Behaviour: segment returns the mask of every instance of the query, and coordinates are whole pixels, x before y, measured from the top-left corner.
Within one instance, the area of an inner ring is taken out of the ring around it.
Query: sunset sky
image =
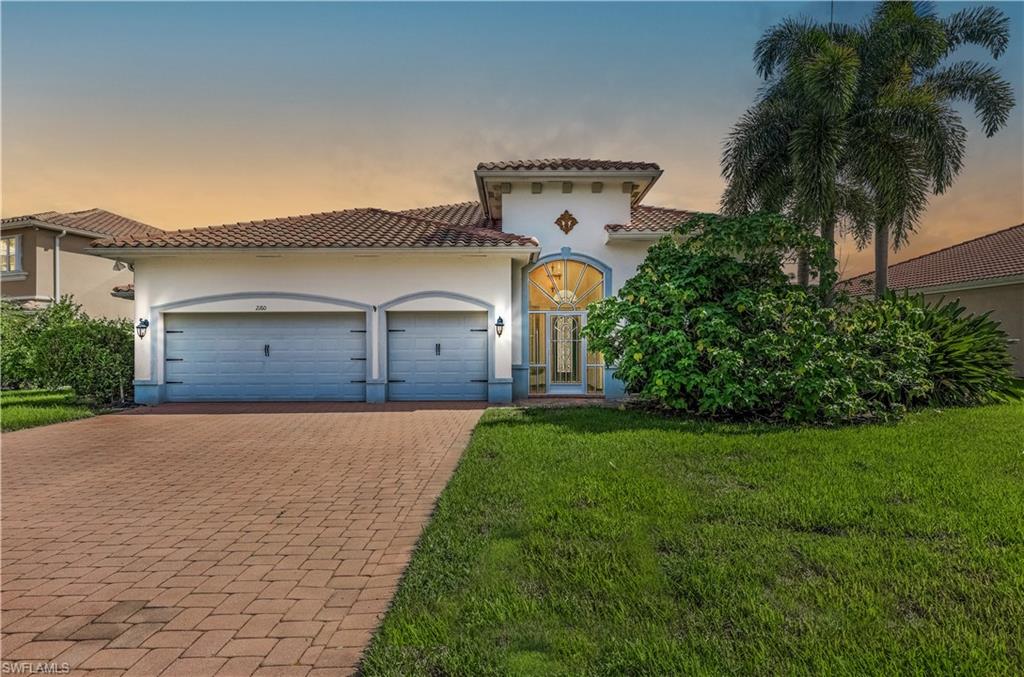
[[[759,85],[750,55],[761,32],[788,15],[828,20],[828,3],[630,4],[10,4],[2,4],[2,215],[101,207],[167,229],[366,206],[402,208],[476,199],[472,170],[482,160],[562,156],[657,161],[666,172],[646,203],[707,211],[716,210],[723,185],[718,171],[722,140],[737,117],[751,104]],[[1012,43],[997,65],[1012,83],[1018,103],[1005,130],[989,140],[982,134],[970,108],[963,108],[970,135],[966,169],[950,192],[933,200],[918,235],[892,259],[899,260],[1024,221],[1024,51],[1024,3],[999,4],[1011,18]],[[871,254],[843,245],[840,260],[847,275],[871,268]],[[872,9],[868,4],[839,3],[836,21],[857,22]],[[987,58],[983,51],[962,50],[962,58]],[[966,6],[952,3],[938,6],[944,15]]]

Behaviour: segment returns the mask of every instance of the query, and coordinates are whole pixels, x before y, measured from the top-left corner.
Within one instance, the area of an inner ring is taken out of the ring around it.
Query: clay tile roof
[[[639,231],[670,232],[677,225],[692,218],[696,213],[689,211],[671,208],[640,205],[635,205],[631,211],[629,224],[608,224],[604,228],[610,232]]]
[[[134,299],[134,285],[130,283],[128,284],[123,284],[114,286],[111,291],[111,296],[119,298],[130,299]]]
[[[1024,276],[1024,223],[889,266],[888,285],[893,290],[920,289],[997,278]],[[874,271],[841,281],[840,285],[854,296],[872,294],[874,285]]]
[[[656,163],[633,161],[619,161],[591,159],[558,158],[552,159],[517,160],[478,163],[477,171],[549,171],[553,170],[574,171],[660,171],[660,167]]]
[[[458,226],[430,219],[373,208],[363,208],[175,231],[169,231],[155,237],[137,238],[119,238],[93,243],[95,247],[115,248],[346,248],[485,247],[533,247],[537,245],[535,239],[488,229]]]
[[[481,205],[478,201],[474,201],[403,210],[400,214],[410,215],[459,226],[486,228],[491,227],[485,215]]]
[[[86,231],[97,235],[116,238],[130,236],[140,237],[164,234],[161,229],[130,219],[102,209],[95,208],[76,212],[62,213],[52,211],[7,218],[2,219],[3,225],[11,225],[30,220],[43,222],[58,227]]]

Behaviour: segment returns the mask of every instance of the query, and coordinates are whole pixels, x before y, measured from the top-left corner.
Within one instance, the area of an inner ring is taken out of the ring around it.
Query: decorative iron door
[[[585,390],[585,348],[582,335],[585,313],[577,312],[549,313],[549,324],[548,333],[550,342],[548,376],[548,392],[552,394],[583,394]]]

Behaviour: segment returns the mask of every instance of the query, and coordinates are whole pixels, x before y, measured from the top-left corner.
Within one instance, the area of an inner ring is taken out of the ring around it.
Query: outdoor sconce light
[[[146,335],[150,322],[146,319],[140,318],[138,323],[135,328],[137,333],[140,339],[143,339]]]
[[[499,316],[495,324],[496,335],[499,337],[502,335],[504,327],[504,322],[503,318]]]

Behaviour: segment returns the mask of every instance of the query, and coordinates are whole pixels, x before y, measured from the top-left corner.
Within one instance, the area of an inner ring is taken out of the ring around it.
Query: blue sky
[[[478,161],[541,156],[586,156],[657,161],[667,172],[647,202],[703,210],[715,209],[722,188],[719,165],[722,138],[754,97],[759,83],[751,63],[752,46],[765,29],[789,15],[828,19],[829,3],[300,4],[296,3],[26,4],[2,4],[3,214],[100,206],[167,228],[370,205],[392,208],[474,199],[471,171]],[[933,202],[920,234],[898,258],[1024,221],[1024,117],[1018,104],[1007,128],[992,140],[981,135],[969,109],[965,111],[971,138],[966,171],[951,192]],[[1011,17],[1012,44],[998,64],[1022,101],[1024,3],[996,3]],[[836,21],[857,22],[872,9],[868,3],[836,3]],[[870,260],[845,246],[849,272]],[[945,15],[968,5],[943,2],[937,10]],[[960,58],[985,58],[978,50],[963,50]]]

